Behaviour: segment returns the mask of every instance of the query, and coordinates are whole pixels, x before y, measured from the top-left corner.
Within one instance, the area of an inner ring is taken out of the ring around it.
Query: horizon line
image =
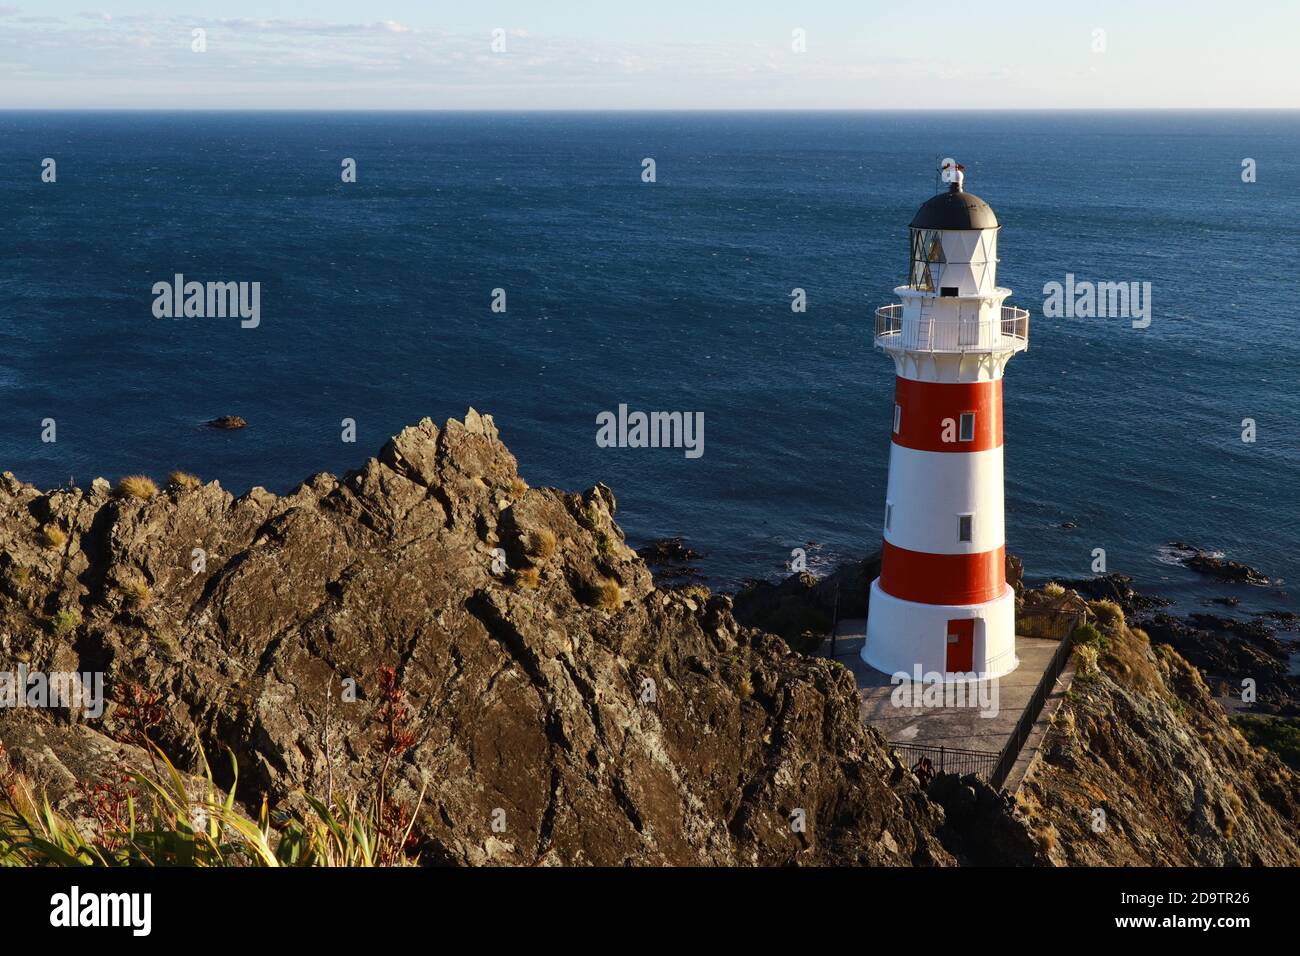
[[[228,112],[251,113],[466,113],[563,114],[652,113],[672,114],[685,113],[798,113],[909,113],[926,114],[981,113],[1183,113],[1241,112],[1272,113],[1300,112],[1300,107],[1225,106],[1203,107],[1138,106],[1108,107],[953,107],[949,108],[881,107],[610,107],[551,107],[529,108],[495,107],[380,108],[376,107],[169,107],[40,106],[31,107],[0,106],[0,113],[92,112],[97,113],[205,113]]]

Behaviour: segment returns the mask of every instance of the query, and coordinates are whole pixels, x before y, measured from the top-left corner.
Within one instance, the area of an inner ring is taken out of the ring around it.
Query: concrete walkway
[[[913,706],[909,695],[900,707],[893,702],[898,685],[891,683],[890,676],[871,668],[859,656],[865,637],[865,619],[845,619],[836,627],[835,658],[853,672],[861,695],[860,712],[863,721],[879,730],[890,743],[956,748],[999,754],[1011,735],[1059,644],[1056,640],[1016,636],[1016,653],[1020,663],[1016,670],[1001,678],[966,685],[965,706]],[[1005,786],[1014,793],[1023,779],[1072,678],[1074,669],[1068,666],[1058,679]],[[829,642],[823,652],[829,654]]]

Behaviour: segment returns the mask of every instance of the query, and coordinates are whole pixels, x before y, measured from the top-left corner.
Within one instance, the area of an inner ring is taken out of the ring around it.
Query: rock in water
[[[233,430],[245,428],[248,424],[242,417],[231,415],[226,415],[211,420],[206,423],[209,427],[226,430]]]
[[[1057,581],[1061,586],[1075,591],[1088,600],[1109,600],[1114,602],[1126,613],[1168,606],[1172,602],[1161,597],[1143,594],[1133,589],[1132,578],[1123,574],[1112,572],[1094,578],[1074,579],[1064,579]]]
[[[1267,575],[1245,564],[1182,542],[1171,542],[1169,547],[1181,555],[1178,559],[1185,567],[1224,582],[1266,586],[1272,583]]]

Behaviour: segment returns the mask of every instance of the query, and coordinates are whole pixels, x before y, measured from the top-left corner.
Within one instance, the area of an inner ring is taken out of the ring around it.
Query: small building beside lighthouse
[[[874,344],[893,360],[896,376],[888,482],[884,510],[881,575],[871,585],[866,640],[860,655],[867,664],[886,673],[942,673],[949,681],[974,672],[984,679],[1002,676],[1018,666],[1015,650],[1015,598],[1005,576],[1002,386],[1007,361],[1028,346],[1028,311],[1003,305],[1012,291],[997,285],[998,220],[987,202],[965,191],[959,166],[948,189],[923,203],[910,224],[910,269],[907,283],[893,290],[900,302],[877,309]]]

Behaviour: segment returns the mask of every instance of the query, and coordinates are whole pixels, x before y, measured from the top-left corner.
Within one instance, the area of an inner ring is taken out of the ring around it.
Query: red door
[[[974,619],[950,620],[947,625],[946,668],[947,672],[971,672],[973,668]]]

